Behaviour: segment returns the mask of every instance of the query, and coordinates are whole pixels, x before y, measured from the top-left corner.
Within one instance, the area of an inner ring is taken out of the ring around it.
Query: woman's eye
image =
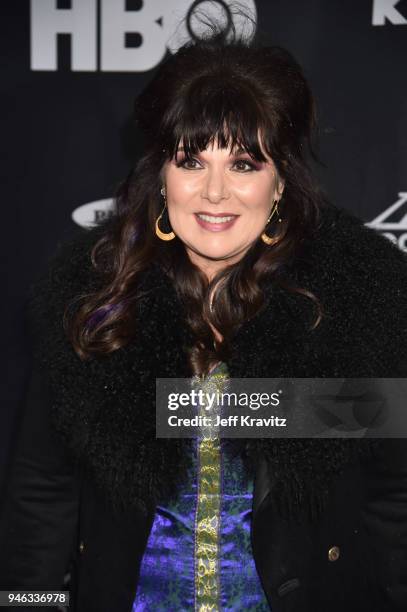
[[[184,158],[176,163],[177,168],[178,167],[182,167],[188,169],[194,169],[197,167],[192,164],[197,163],[197,160],[196,160],[192,158]],[[186,165],[188,164],[191,164],[191,166]]]
[[[246,160],[238,160],[235,162],[235,166],[239,165],[239,166],[238,170],[241,171],[245,172],[249,171],[254,170],[256,169],[254,165],[250,162]],[[245,165],[246,167],[246,168],[244,167]]]

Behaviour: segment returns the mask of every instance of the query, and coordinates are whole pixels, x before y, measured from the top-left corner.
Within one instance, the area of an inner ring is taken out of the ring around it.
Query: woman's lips
[[[205,229],[215,232],[223,231],[228,229],[232,227],[236,221],[239,215],[228,215],[227,213],[223,214],[212,215],[203,213],[195,213],[195,217],[199,225]],[[216,218],[220,219],[217,223]],[[231,217],[230,221],[226,219]]]

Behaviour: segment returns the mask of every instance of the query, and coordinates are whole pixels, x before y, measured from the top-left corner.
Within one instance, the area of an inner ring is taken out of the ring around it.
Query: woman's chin
[[[197,257],[202,260],[206,260],[212,262],[222,262],[226,265],[233,263],[239,260],[244,255],[244,251],[230,250],[231,251],[219,250],[208,250],[203,251],[195,250],[193,254]]]

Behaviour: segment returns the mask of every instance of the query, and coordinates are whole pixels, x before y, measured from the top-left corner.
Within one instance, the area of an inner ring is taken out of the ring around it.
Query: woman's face
[[[175,233],[184,244],[191,261],[203,270],[210,279],[222,268],[239,260],[263,232],[273,206],[273,201],[280,199],[284,186],[271,159],[263,163],[252,160],[246,152],[238,151],[231,153],[229,149],[221,149],[215,143],[189,160],[186,159],[180,142],[177,160],[167,161],[164,167],[164,179],[169,217],[172,228]]]

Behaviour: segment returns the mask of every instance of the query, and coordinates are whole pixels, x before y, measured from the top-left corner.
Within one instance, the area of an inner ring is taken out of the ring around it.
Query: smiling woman
[[[300,66],[288,51],[276,46],[260,46],[214,25],[210,34],[185,45],[164,61],[136,102],[136,118],[146,137],[146,150],[118,191],[116,215],[60,247],[46,274],[32,289],[30,313],[34,342],[34,365],[23,426],[0,532],[0,590],[63,590],[65,573],[70,569],[70,612],[233,611],[280,612],[404,612],[407,608],[407,440],[371,440],[334,428],[332,438],[297,438],[287,422],[253,419],[245,423],[252,432],[263,426],[262,437],[228,441],[203,423],[197,439],[156,438],[157,379],[184,379],[204,395],[228,388],[229,379],[368,378],[407,379],[407,263],[405,254],[354,216],[326,201],[310,169],[316,121],[314,98]]]
[[[279,47],[262,47],[238,37],[232,38],[217,24],[213,24],[213,36],[186,45],[162,64],[147,87],[135,101],[136,122],[144,132],[148,146],[145,154],[119,190],[117,201],[117,223],[108,225],[104,236],[94,250],[95,260],[107,257],[113,264],[111,280],[86,300],[69,324],[69,335],[80,357],[110,352],[127,343],[136,332],[130,311],[137,296],[139,279],[152,261],[158,262],[170,278],[185,308],[188,324],[196,340],[190,348],[190,363],[193,374],[204,375],[215,364],[229,359],[229,341],[243,322],[254,317],[265,304],[263,288],[270,278],[288,291],[304,296],[312,307],[313,315],[310,325],[318,326],[322,317],[322,305],[311,288],[298,286],[295,279],[281,273],[294,259],[303,241],[318,229],[322,210],[331,208],[316,182],[309,167],[316,129],[315,102],[300,66],[289,52]],[[110,257],[113,251],[123,254],[117,259]]]
[[[275,166],[270,158],[263,162],[252,160],[250,156],[241,149],[235,152],[226,148],[222,149],[213,145],[200,152],[197,157],[187,157],[182,146],[178,148],[175,158],[165,164],[164,173],[169,218],[174,232],[183,242],[190,259],[196,266],[205,271],[209,281],[227,265],[234,264],[240,260],[262,233],[282,195],[284,187],[284,181],[278,177]]]

